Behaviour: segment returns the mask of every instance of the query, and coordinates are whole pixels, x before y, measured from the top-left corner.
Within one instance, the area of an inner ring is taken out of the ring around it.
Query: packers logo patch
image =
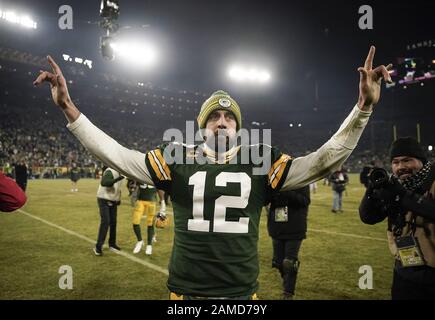
[[[231,105],[231,101],[229,99],[225,98],[221,98],[220,100],[219,98],[219,105],[225,108],[229,108]]]

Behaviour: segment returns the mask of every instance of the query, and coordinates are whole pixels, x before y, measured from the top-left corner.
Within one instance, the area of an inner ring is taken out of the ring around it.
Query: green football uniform
[[[227,155],[228,161],[221,164],[213,163],[200,164],[196,160],[196,156],[205,151],[199,147],[188,148],[180,145],[183,150],[183,159],[193,158],[193,164],[167,164],[168,154],[164,145],[147,153],[146,160],[147,167],[157,188],[167,191],[170,195],[173,203],[175,236],[169,270],[168,289],[178,294],[208,297],[233,297],[251,295],[257,291],[259,268],[257,248],[260,215],[270,193],[280,188],[291,165],[291,159],[288,155],[282,154],[276,149],[265,145],[258,145],[234,148],[233,152]],[[271,165],[268,173],[261,175],[253,175],[255,165],[251,161],[246,164],[240,164],[243,149],[250,151],[258,147],[263,154],[270,153]],[[233,157],[237,157],[237,165],[230,162]]]
[[[74,167],[70,169],[70,180],[74,182],[77,182],[80,178],[80,172],[79,168],[75,167]]]
[[[138,191],[137,200],[150,201],[156,201],[156,189],[154,186],[145,184],[141,184],[138,189]]]

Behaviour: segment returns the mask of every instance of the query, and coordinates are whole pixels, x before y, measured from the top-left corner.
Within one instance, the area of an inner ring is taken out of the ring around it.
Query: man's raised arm
[[[392,68],[391,63],[387,66],[382,65],[374,69],[372,68],[375,51],[375,47],[371,46],[364,67],[357,68],[360,73],[359,92],[359,97],[358,102],[335,134],[322,146],[316,151],[306,156],[297,158],[293,160],[282,189],[297,189],[320,179],[341,166],[349,156],[356,145],[367,123],[374,106],[379,102],[382,79],[388,82],[392,81],[388,71]]]
[[[154,184],[145,163],[145,154],[124,147],[117,142],[94,125],[87,117],[80,113],[70,97],[65,79],[60,68],[50,56],[47,57],[49,63],[52,68],[52,72],[44,71],[40,70],[40,74],[33,83],[36,86],[46,82],[50,83],[51,92],[54,103],[60,107],[68,121],[68,128],[86,148],[90,152],[108,166],[116,170],[126,176],[146,184]]]

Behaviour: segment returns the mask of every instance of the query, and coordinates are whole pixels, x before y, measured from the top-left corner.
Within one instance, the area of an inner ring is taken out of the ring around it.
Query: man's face
[[[392,170],[393,174],[401,180],[403,181],[404,180],[410,176],[416,173],[423,167],[423,163],[418,159],[413,157],[405,156],[399,156],[401,157],[397,157],[393,158],[392,163]]]
[[[214,110],[209,116],[206,123],[206,127],[205,138],[208,145],[217,151],[219,146],[219,148],[225,147],[227,149],[233,146],[235,142],[236,135],[237,129],[237,122],[235,117],[233,113],[229,111],[223,110]]]

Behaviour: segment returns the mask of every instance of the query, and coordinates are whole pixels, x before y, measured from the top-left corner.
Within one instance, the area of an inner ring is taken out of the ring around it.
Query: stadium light
[[[228,71],[228,76],[232,79],[238,82],[252,83],[256,83],[263,84],[269,82],[271,78],[270,73],[257,67],[231,66]]]
[[[432,151],[433,150],[433,146],[431,145],[428,146],[428,151]]]
[[[147,67],[152,66],[156,63],[157,59],[157,52],[155,48],[151,45],[138,42],[130,41],[125,42],[111,42],[110,46],[113,50],[115,55],[120,57],[129,62],[135,65],[139,65]]]
[[[115,56],[114,49],[112,48],[113,38],[110,36],[103,36],[101,37],[100,38],[100,48],[103,58],[104,58],[110,61],[113,60],[114,60]]]
[[[37,28],[37,24],[30,16],[22,14],[18,14],[14,11],[9,11],[11,10],[5,11],[0,9],[0,19],[1,19],[13,24],[17,24],[21,26],[26,28],[35,29]]]

